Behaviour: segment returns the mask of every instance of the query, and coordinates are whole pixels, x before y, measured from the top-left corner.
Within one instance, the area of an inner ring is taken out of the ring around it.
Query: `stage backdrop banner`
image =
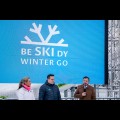
[[[48,74],[55,74],[55,83],[78,84],[82,83],[82,77],[86,76],[90,77],[90,84],[104,84],[105,80],[105,24],[105,20],[0,20],[0,83],[18,83],[23,77],[28,76],[31,78],[31,83],[44,83]]]

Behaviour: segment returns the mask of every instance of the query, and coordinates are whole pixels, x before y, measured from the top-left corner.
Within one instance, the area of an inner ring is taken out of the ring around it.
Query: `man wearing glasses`
[[[54,74],[49,74],[48,76],[47,74],[47,79],[45,83],[40,87],[39,92],[39,100],[61,100],[61,97],[59,89],[57,85],[55,85],[54,78]]]

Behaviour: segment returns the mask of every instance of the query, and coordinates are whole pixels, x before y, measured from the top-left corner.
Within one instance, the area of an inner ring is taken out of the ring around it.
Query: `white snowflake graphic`
[[[38,28],[37,26],[34,22],[32,25],[33,25],[33,28],[30,28],[30,32],[36,33],[41,41],[42,42],[34,42],[27,36],[24,37],[26,41],[21,41],[21,44],[25,44],[38,45],[54,46],[56,46],[68,47],[68,44],[63,44],[64,40],[65,39],[61,39],[58,43],[49,43],[50,40],[53,35],[61,34],[60,33],[60,31],[56,31],[56,30],[58,26],[56,25],[54,25],[53,29],[51,25],[48,25],[49,33],[49,34],[46,39],[44,39],[41,33],[42,25],[43,24],[39,24]]]

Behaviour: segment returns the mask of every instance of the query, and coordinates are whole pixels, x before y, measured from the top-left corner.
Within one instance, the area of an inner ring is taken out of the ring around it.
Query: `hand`
[[[86,96],[86,92],[84,92],[83,91],[82,96]]]

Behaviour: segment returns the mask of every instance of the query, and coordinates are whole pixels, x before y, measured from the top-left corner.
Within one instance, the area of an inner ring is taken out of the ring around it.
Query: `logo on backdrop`
[[[33,39],[27,36],[24,37],[24,39],[26,39],[21,41],[21,45],[23,45],[26,47],[22,47],[21,50],[21,64],[26,65],[43,65],[48,66],[46,65],[54,66],[52,65],[62,66],[66,66],[68,65],[68,61],[66,60],[68,53],[69,52],[65,49],[68,47],[68,44],[64,44],[64,39],[62,38],[56,43],[52,43],[50,42],[51,38],[55,36],[56,35],[60,34],[60,31],[57,30],[58,26],[56,25],[53,26],[49,25],[48,26],[49,33],[46,39],[45,39],[41,33],[42,29],[42,24],[39,24],[39,26],[36,25],[36,23],[33,23],[33,28],[30,28],[30,32],[37,34],[40,40],[40,42],[35,42],[35,40],[31,40]],[[31,45],[32,47],[32,48],[30,47]],[[33,46],[34,44],[34,48]],[[54,58],[56,59],[53,59]]]

